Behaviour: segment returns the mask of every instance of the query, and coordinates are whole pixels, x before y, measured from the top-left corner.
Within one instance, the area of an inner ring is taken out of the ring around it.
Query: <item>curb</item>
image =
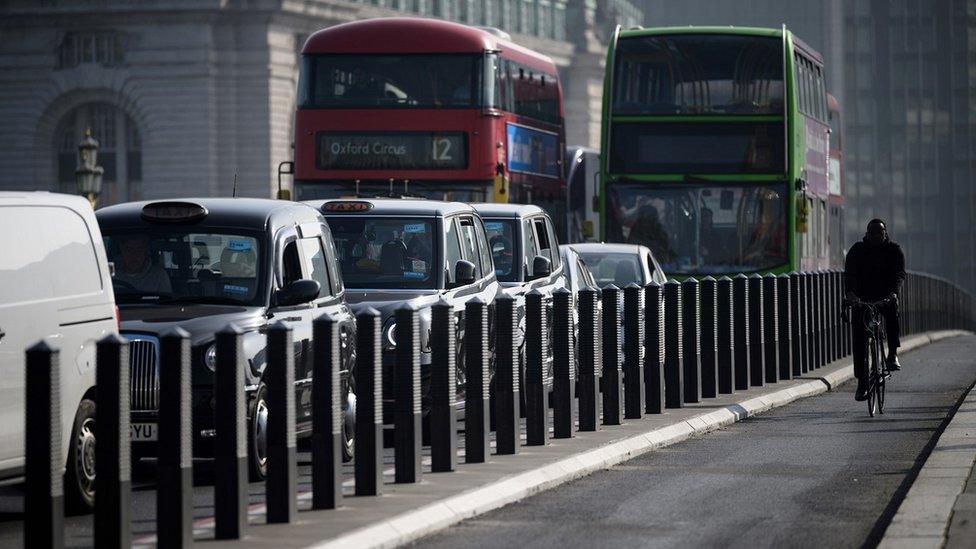
[[[336,538],[310,546],[317,549],[352,548],[381,548],[398,546],[430,534],[466,519],[479,515],[622,462],[655,449],[671,445],[804,398],[827,392],[853,378],[853,362],[848,362],[843,366],[821,377],[800,378],[810,381],[752,398],[660,428],[649,431],[578,453],[539,468],[512,475],[492,483],[401,514],[368,527],[358,529]],[[937,341],[970,332],[954,330],[927,333],[907,338],[900,351],[907,352]]]
[[[957,498],[965,488],[976,458],[976,388],[970,387],[930,453],[884,534],[878,547],[882,549],[944,547]]]

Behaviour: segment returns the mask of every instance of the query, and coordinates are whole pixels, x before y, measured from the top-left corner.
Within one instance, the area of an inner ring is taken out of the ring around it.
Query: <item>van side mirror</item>
[[[292,282],[285,287],[275,292],[275,304],[278,306],[293,306],[308,303],[319,297],[321,287],[318,281],[307,279],[301,279]]]
[[[455,269],[454,286],[456,287],[474,283],[476,274],[475,273],[476,268],[473,262],[465,260],[458,260],[455,265]]]
[[[542,278],[550,276],[552,271],[550,258],[540,255],[534,258],[533,261],[532,279]]]

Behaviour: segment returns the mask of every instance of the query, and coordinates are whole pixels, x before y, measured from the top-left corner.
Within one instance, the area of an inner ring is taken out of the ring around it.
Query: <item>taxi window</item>
[[[292,241],[287,244],[283,252],[282,263],[282,274],[283,280],[282,287],[286,287],[293,282],[303,278],[301,268],[301,262],[299,257],[297,245],[296,241]]]
[[[552,271],[556,271],[561,265],[561,258],[558,249],[559,249],[558,240],[556,236],[554,227],[551,219],[546,218],[546,225],[550,246],[552,262]]]
[[[532,269],[534,258],[540,254],[540,250],[534,231],[531,220],[524,220],[524,247],[525,251],[524,255],[526,262],[526,269],[529,276],[533,276]]]
[[[481,258],[482,271],[483,276],[493,272],[493,268],[491,254],[489,250],[485,231],[482,220],[478,219],[475,224],[475,228],[477,233],[478,239],[479,251]]]
[[[455,264],[463,258],[461,250],[456,220],[453,218],[445,219],[446,249],[446,266],[447,276],[446,278],[448,282],[454,282],[455,274]]]
[[[474,222],[472,218],[467,216],[459,218],[460,226],[460,237],[462,250],[466,259],[474,264],[476,273],[475,279],[480,279],[483,275],[479,253],[479,249],[477,239],[477,235]]]
[[[319,238],[304,238],[299,241],[302,253],[308,264],[311,269],[310,278],[320,283],[320,296],[331,295],[331,286],[324,251],[322,248]]]

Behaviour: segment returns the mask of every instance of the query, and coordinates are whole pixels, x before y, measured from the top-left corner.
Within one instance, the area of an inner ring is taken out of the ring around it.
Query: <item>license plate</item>
[[[130,438],[134,441],[158,441],[158,434],[157,425],[154,423],[136,423],[130,425]]]

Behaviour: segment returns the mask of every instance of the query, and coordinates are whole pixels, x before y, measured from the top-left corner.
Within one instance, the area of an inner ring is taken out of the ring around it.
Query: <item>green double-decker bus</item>
[[[823,58],[785,28],[685,27],[617,30],[609,47],[604,88],[600,182],[601,239],[649,246],[667,274],[681,277],[821,269],[831,266],[831,246],[838,246],[840,236],[830,218],[831,194],[841,192],[829,183],[829,113]]]

